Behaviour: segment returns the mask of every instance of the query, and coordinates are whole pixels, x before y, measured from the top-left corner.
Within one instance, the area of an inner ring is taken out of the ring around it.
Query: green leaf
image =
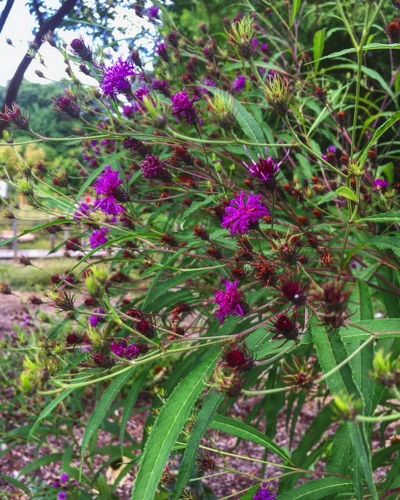
[[[361,279],[357,280],[360,299],[360,320],[374,319],[374,310],[369,288],[366,282]]]
[[[316,349],[318,361],[324,373],[327,373],[336,367],[338,363],[335,357],[327,331],[324,327],[316,325],[315,321],[311,328],[313,341]],[[347,389],[340,371],[336,371],[326,379],[326,383],[333,395],[347,394]]]
[[[171,451],[197,400],[204,388],[205,384],[213,370],[219,357],[219,349],[212,349],[195,365],[193,369],[176,387],[162,408],[153,426],[145,446],[132,494],[132,499],[142,498],[148,500],[153,499],[159,482]]]
[[[293,3],[291,11],[290,20],[290,26],[292,27],[294,24],[301,7],[302,3],[302,0],[293,0]]]
[[[366,480],[373,500],[378,500],[378,497],[374,481],[371,460],[371,454],[363,426],[355,422],[348,422],[348,427],[351,440],[357,454],[357,457],[361,465],[362,470]]]
[[[337,196],[345,198],[355,202],[357,201],[357,196],[355,192],[346,186],[340,186],[336,191]]]
[[[325,29],[324,29],[317,31],[314,36],[313,43],[314,68],[316,72],[318,71],[321,57],[322,57],[325,45]]]
[[[193,428],[181,463],[178,477],[176,483],[173,499],[177,500],[180,496],[186,485],[190,479],[192,472],[194,468],[198,449],[202,438],[208,427],[219,405],[224,398],[222,394],[215,392],[211,392],[206,398],[197,418],[196,422]]]
[[[131,370],[129,370],[116,377],[104,392],[93,413],[89,421],[84,434],[81,447],[81,454],[83,455],[91,439],[105,419],[112,403],[117,396],[123,386],[132,375]]]
[[[75,389],[71,388],[62,393],[56,398],[49,403],[42,411],[29,433],[29,440],[33,435],[34,433],[41,421],[42,421],[50,415],[64,399],[68,397]]]
[[[291,491],[279,495],[279,500],[317,500],[325,498],[335,498],[337,494],[342,493],[352,492],[353,488],[352,483],[345,479],[333,477],[329,477],[309,482]]]
[[[361,165],[364,165],[366,161],[368,156],[368,152],[376,145],[381,137],[397,123],[400,119],[400,112],[396,112],[386,121],[380,126],[376,130],[367,146],[365,147],[360,156],[359,161]]]
[[[233,109],[233,113],[238,123],[244,132],[251,141],[256,143],[261,144],[265,143],[265,138],[262,130],[254,118],[246,109],[242,104],[229,93],[217,88],[211,87],[206,88],[215,95],[222,95],[232,103]]]
[[[32,493],[28,487],[21,482],[14,478],[14,477],[3,474],[0,473],[0,479],[5,482],[10,484],[26,493],[32,498],[31,495]]]
[[[260,445],[279,456],[285,460],[291,462],[291,458],[287,451],[278,445],[273,441],[267,437],[261,432],[253,427],[238,420],[228,417],[220,415],[216,415],[210,425],[210,428],[247,440]]]
[[[46,455],[32,462],[31,462],[19,471],[19,476],[27,476],[32,472],[39,469],[44,466],[54,463],[59,462],[63,457],[62,453],[55,453]]]
[[[387,222],[392,223],[396,223],[400,222],[400,211],[395,211],[397,212],[386,212],[380,213],[362,218],[357,220],[356,222],[359,223],[369,222],[378,223],[383,223]]]

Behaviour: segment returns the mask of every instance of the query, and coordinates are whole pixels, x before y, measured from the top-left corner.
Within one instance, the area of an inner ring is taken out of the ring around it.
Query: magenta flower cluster
[[[197,120],[197,113],[194,107],[194,103],[199,99],[197,96],[190,98],[187,92],[183,91],[178,93],[171,97],[172,105],[172,110],[173,114],[178,120],[183,121],[190,125],[196,124]]]
[[[128,345],[126,341],[122,339],[123,340],[116,340],[112,341],[110,348],[111,352],[117,356],[126,359],[131,360],[137,358],[141,352],[140,346],[135,343]]]
[[[101,84],[101,88],[104,94],[111,97],[115,97],[117,94],[128,91],[130,87],[129,77],[136,76],[137,74],[131,62],[129,61],[124,61],[120,58],[115,64],[103,70],[103,78]]]
[[[220,290],[215,293],[215,303],[219,306],[219,310],[217,311],[216,315],[221,324],[223,323],[228,316],[244,316],[246,313],[247,307],[243,296],[239,289],[240,281],[229,282],[231,281],[225,281],[225,290]]]
[[[253,500],[276,500],[276,496],[270,492],[270,491],[267,486],[263,485],[256,493],[254,497],[253,496]]]
[[[262,204],[262,195],[247,194],[242,192],[236,197],[235,197],[225,209],[222,225],[224,228],[229,230],[232,236],[238,236],[246,234],[258,224],[263,217],[270,215],[269,210]]]
[[[97,180],[95,184],[95,189],[98,196],[103,196],[97,202],[95,208],[98,208],[108,215],[121,215],[125,210],[123,206],[118,203],[117,198],[120,193],[120,187],[123,182],[118,171],[114,170],[109,166],[107,166],[101,176]]]
[[[100,229],[93,231],[93,232],[90,237],[90,245],[92,249],[94,249],[99,247],[107,243],[108,241],[109,229],[107,228],[100,228]]]
[[[162,179],[166,180],[170,178],[169,172],[168,172],[166,163],[162,161],[159,157],[152,155],[147,155],[143,161],[141,165],[141,169],[143,176],[148,179]]]

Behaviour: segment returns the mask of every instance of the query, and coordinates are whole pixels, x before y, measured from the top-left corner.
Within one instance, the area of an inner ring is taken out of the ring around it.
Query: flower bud
[[[289,87],[289,83],[288,79],[276,73],[270,76],[269,76],[264,89],[266,99],[269,104],[277,113],[281,115],[285,115],[288,110],[289,105],[291,100],[291,95]]]

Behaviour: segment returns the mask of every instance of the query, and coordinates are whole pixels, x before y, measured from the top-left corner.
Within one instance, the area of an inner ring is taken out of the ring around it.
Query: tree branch
[[[24,75],[32,60],[33,56],[32,52],[37,53],[43,43],[43,38],[46,33],[51,32],[60,26],[65,16],[76,6],[77,0],[66,0],[57,12],[50,18],[44,22],[37,32],[32,43],[31,43],[30,48],[25,55],[19,65],[14,75],[9,83],[2,109],[3,112],[6,106],[10,107],[12,103],[16,100]],[[0,135],[7,125],[4,121],[0,123]]]

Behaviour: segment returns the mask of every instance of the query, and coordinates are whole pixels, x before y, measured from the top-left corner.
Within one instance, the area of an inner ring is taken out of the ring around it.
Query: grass
[[[11,289],[18,290],[41,290],[48,287],[50,283],[50,276],[56,274],[62,274],[67,272],[77,262],[72,259],[39,259],[33,261],[34,266],[23,266],[13,261],[0,261],[0,282],[6,283],[10,285]]]

